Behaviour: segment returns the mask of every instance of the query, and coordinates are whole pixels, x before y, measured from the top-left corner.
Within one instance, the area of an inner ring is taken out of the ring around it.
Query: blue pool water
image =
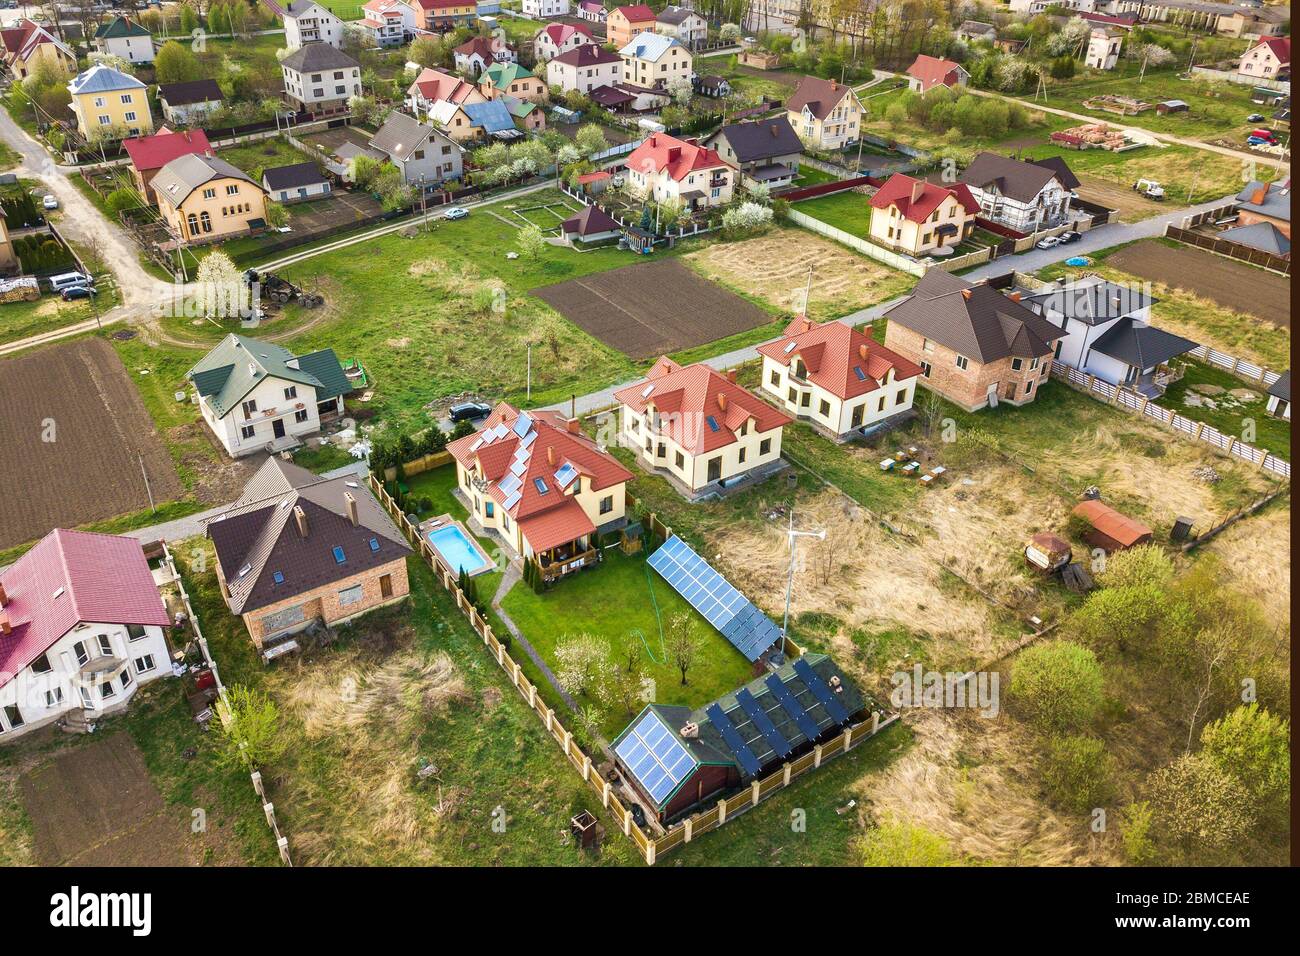
[[[472,575],[487,569],[492,564],[458,526],[451,525],[428,532],[427,538],[432,547],[436,549],[451,569],[458,571],[462,569]]]
[[[1090,261],[1088,258],[1080,256],[1076,256],[1065,260],[1066,265],[1074,267],[1079,267],[1089,265]]]

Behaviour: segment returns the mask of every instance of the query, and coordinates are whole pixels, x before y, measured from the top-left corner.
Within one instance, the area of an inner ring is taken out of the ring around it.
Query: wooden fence
[[[449,592],[488,651],[542,723],[548,736],[554,741],[585,782],[589,784],[624,835],[631,839],[649,866],[654,864],[660,855],[691,841],[696,835],[717,828],[788,785],[793,779],[819,766],[825,761],[848,751],[899,719],[897,714],[872,713],[870,718],[846,728],[840,735],[791,762],[769,776],[752,783],[749,793],[719,801],[716,806],[686,819],[661,836],[653,836],[635,823],[630,807],[619,798],[610,782],[601,778],[590,755],[585,752],[557,717],[554,709],[546,705],[536,687],[524,675],[521,668],[457,584],[458,575],[445,564],[372,473],[368,479],[370,488],[427,564],[443,588]],[[670,536],[673,530],[651,513],[647,521],[655,532]],[[787,648],[801,654],[803,650],[787,640]],[[629,495],[629,507],[637,501]]]
[[[1290,476],[1290,463],[1271,453],[1245,443],[1235,436],[1225,434],[1204,423],[1187,418],[1157,404],[1144,395],[1109,383],[1060,362],[1053,362],[1052,374],[1093,397],[1133,412],[1144,418],[1155,421],[1177,433],[1194,441],[1206,443],[1223,455],[1240,459],[1288,480]]]
[[[1232,241],[1200,234],[1168,223],[1165,236],[1228,258],[1289,276],[1291,275],[1291,261]]]

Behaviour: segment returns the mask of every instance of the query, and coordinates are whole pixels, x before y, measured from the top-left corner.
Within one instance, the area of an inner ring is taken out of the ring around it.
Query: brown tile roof
[[[846,96],[851,96],[851,88],[834,80],[825,80],[810,76],[804,76],[800,81],[795,91],[786,101],[787,111],[800,112],[807,106],[811,113],[820,120],[824,120]]]
[[[808,380],[841,399],[851,399],[878,389],[892,368],[895,381],[920,376],[922,369],[910,360],[874,341],[861,331],[838,321],[817,324],[801,317],[792,321],[778,340],[759,346],[758,352],[788,368],[797,355],[807,368]]]

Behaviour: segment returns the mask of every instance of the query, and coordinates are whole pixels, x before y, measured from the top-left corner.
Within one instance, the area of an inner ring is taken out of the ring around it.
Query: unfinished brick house
[[[389,516],[360,479],[349,474],[328,480],[274,456],[256,472],[232,507],[209,522],[206,531],[216,550],[218,582],[230,610],[241,617],[256,646],[268,657],[296,648],[291,636],[317,620],[332,626],[405,598],[409,591],[405,558],[413,551]]]
[[[931,270],[919,282],[911,295],[887,312],[886,346],[922,367],[922,383],[970,412],[1003,402],[1019,406],[1033,401],[1043,383],[1047,381],[1055,341],[1067,334],[1020,303],[1016,295],[1005,296],[988,285],[974,284],[940,270]]]

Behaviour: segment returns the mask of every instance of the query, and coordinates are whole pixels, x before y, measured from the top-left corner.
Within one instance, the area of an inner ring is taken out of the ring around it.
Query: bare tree
[[[669,619],[668,652],[681,676],[681,686],[688,684],[687,676],[696,659],[701,644],[695,622],[689,613],[683,611]]]

